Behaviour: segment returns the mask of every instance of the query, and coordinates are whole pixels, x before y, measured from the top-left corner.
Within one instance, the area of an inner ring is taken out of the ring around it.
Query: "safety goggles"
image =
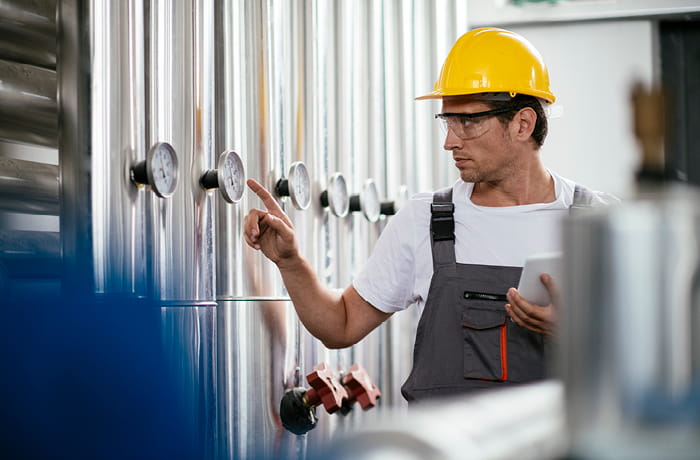
[[[506,107],[475,113],[443,113],[435,114],[435,118],[439,120],[445,134],[450,130],[461,139],[466,140],[476,138],[483,134],[486,128],[481,122],[487,117],[517,111],[521,108]]]

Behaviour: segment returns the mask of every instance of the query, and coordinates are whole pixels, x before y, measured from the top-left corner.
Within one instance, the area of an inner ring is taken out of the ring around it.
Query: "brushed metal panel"
[[[21,63],[4,60],[0,60],[0,79],[2,83],[0,87],[0,139],[13,142],[32,144],[55,148],[58,144],[57,75],[55,71]]]

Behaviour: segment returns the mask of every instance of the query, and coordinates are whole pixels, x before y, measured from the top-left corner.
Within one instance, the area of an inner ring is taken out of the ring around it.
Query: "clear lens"
[[[436,118],[440,121],[441,129],[446,136],[449,129],[460,138],[465,140],[474,138],[483,134],[485,125],[481,122],[484,118],[471,119],[463,116],[455,115],[441,115]]]
[[[519,108],[513,107],[506,107],[475,113],[446,113],[436,114],[434,118],[439,119],[446,135],[448,130],[452,130],[453,133],[464,140],[472,139],[481,136],[485,131],[487,126],[483,121],[487,118],[496,115],[519,110]]]

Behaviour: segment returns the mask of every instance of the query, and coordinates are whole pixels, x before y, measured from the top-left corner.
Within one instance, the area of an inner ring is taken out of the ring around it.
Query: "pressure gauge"
[[[381,203],[380,210],[381,215],[392,215],[396,214],[401,207],[408,201],[409,197],[408,193],[408,189],[406,185],[402,185],[399,189],[398,197],[393,201],[385,201]]]
[[[353,212],[361,211],[367,220],[371,222],[376,222],[380,216],[380,203],[379,194],[376,185],[372,179],[367,179],[364,184],[361,193],[350,197],[349,210]]]
[[[290,166],[288,179],[279,179],[274,189],[278,197],[290,197],[294,207],[300,210],[308,209],[311,199],[311,183],[309,174],[307,169],[303,162],[297,161]]]
[[[151,147],[146,156],[146,160],[138,162],[131,167],[131,178],[134,183],[141,185],[149,185],[154,192],[160,197],[167,198],[173,194],[177,185],[178,175],[178,160],[174,149],[169,143],[163,142],[158,142]]]
[[[349,197],[346,182],[342,174],[338,172],[332,175],[329,181],[328,188],[321,193],[320,199],[322,207],[329,207],[331,213],[338,217],[343,217],[348,214],[349,206]]]
[[[218,156],[217,169],[206,171],[200,180],[202,187],[207,190],[218,188],[224,200],[230,203],[235,203],[241,200],[244,191],[245,177],[245,173],[242,161],[237,153],[233,151],[225,151]]]

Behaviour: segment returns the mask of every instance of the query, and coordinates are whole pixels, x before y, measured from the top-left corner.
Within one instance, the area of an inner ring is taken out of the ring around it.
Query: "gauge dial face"
[[[328,202],[331,213],[338,217],[343,217],[347,215],[349,210],[349,197],[346,182],[341,173],[335,173],[330,179],[327,194],[328,192]]]
[[[369,222],[376,222],[380,216],[380,200],[378,191],[373,179],[368,179],[365,183],[360,199],[363,213]]]
[[[217,168],[219,169],[217,173],[220,192],[225,200],[231,203],[235,203],[241,200],[244,191],[245,177],[245,173],[242,161],[237,153],[232,151],[227,151],[220,155]]]
[[[174,192],[177,184],[178,174],[178,161],[175,151],[171,145],[165,142],[155,143],[148,153],[146,166],[149,184],[155,193],[159,196],[165,198],[170,197]]]
[[[302,210],[307,209],[311,200],[311,183],[308,171],[303,162],[296,162],[291,165],[290,169],[288,182],[289,194],[293,204],[297,209]]]

